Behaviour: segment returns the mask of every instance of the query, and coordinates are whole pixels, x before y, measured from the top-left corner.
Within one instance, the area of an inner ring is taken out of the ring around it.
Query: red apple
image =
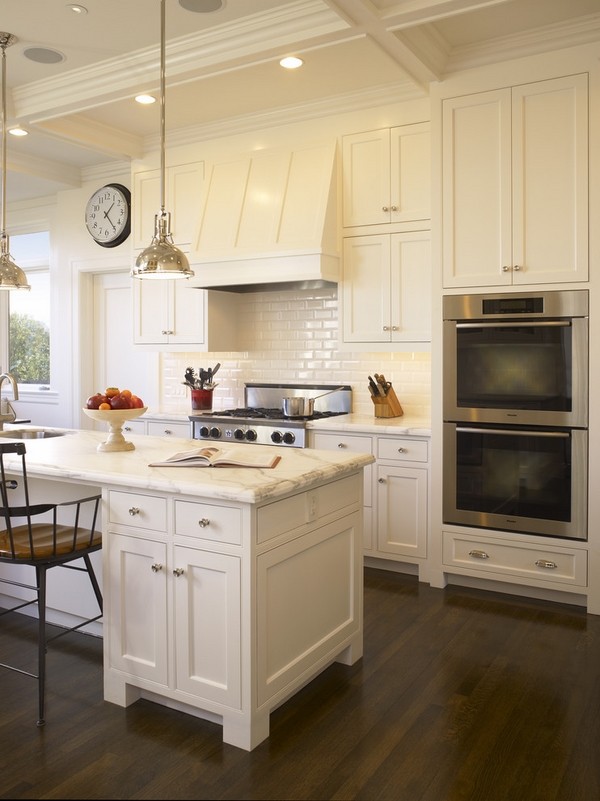
[[[132,394],[131,399],[131,408],[143,408],[144,404],[143,400],[139,397],[135,395]]]
[[[116,410],[131,409],[131,403],[129,397],[120,393],[112,397],[109,400],[112,410]]]
[[[86,408],[91,409],[97,409],[101,403],[107,402],[106,396],[100,393],[96,393],[96,394],[89,397],[86,402]]]

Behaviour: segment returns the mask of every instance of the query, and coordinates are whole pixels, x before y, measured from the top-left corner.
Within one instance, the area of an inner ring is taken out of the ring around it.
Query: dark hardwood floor
[[[350,799],[412,801],[600,801],[600,616],[590,616],[579,608],[455,587],[440,590],[418,583],[415,578],[367,568],[365,572],[365,656],[353,667],[335,664],[271,716],[271,737],[251,753],[223,744],[219,726],[143,700],[126,710],[102,701],[102,645],[99,639],[79,634],[62,638],[50,645],[46,727],[36,728],[36,683],[31,679],[1,669],[0,758],[0,797],[14,799]],[[32,621],[10,614],[0,622],[0,653],[11,660],[30,651],[34,636]]]

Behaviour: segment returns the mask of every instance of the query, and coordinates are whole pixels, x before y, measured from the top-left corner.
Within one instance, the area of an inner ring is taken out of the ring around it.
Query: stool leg
[[[45,725],[45,688],[46,656],[46,567],[36,567],[38,606],[38,684],[39,710],[39,717],[37,721],[37,726],[41,726]]]
[[[89,554],[86,554],[83,558],[85,563],[89,578],[93,588],[100,612],[103,612],[103,600],[102,595]]]

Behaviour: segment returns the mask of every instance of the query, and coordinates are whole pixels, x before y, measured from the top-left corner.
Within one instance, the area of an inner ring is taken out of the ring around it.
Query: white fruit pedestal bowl
[[[122,426],[125,421],[132,420],[142,415],[147,411],[147,407],[131,409],[113,410],[103,410],[89,409],[84,407],[83,412],[93,420],[101,422],[107,422],[109,425],[109,435],[106,441],[98,445],[97,450],[105,452],[113,452],[133,450],[135,446],[132,442],[125,440],[122,431]]]

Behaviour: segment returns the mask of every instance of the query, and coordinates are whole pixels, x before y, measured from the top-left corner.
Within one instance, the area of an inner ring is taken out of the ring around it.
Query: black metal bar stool
[[[89,555],[102,548],[102,533],[97,527],[101,494],[62,503],[30,504],[24,442],[0,443],[0,524],[4,521],[4,530],[0,532],[0,563],[16,565],[29,565],[35,567],[35,585],[0,576],[0,582],[33,591],[34,597],[0,612],[0,616],[34,604],[38,605],[38,669],[37,674],[0,662],[0,666],[38,679],[39,712],[37,726],[45,724],[45,694],[46,654],[48,642],[100,619],[103,612],[102,594]],[[99,607],[99,614],[49,637],[46,630],[46,575],[48,570],[58,566],[87,572]],[[9,498],[11,491],[17,488],[21,480],[24,503],[11,504]],[[21,459],[11,460],[9,473],[11,477],[7,480],[5,462],[6,455],[15,455]],[[86,510],[92,521],[83,527],[80,522],[82,510]],[[45,521],[33,522],[33,518],[46,514]],[[77,560],[83,560],[83,566],[71,564]],[[62,522],[68,512],[69,522]]]

